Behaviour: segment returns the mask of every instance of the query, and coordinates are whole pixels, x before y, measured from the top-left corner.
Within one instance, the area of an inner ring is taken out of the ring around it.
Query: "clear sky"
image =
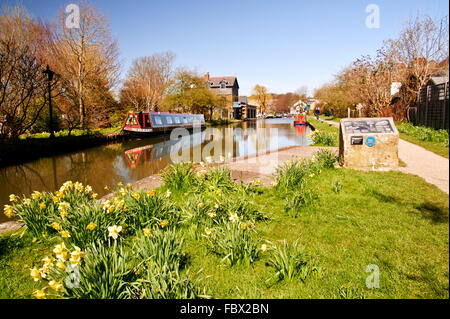
[[[110,18],[112,31],[119,44],[122,64],[122,75],[126,72],[134,58],[168,50],[176,54],[176,65],[185,66],[202,73],[209,72],[211,76],[237,76],[240,87],[240,95],[249,95],[253,86],[258,83],[267,86],[272,93],[285,93],[306,86],[311,90],[333,79],[333,75],[360,55],[373,54],[381,45],[383,40],[396,37],[406,19],[415,16],[418,11],[440,18],[449,14],[448,0],[371,0],[367,1],[359,0],[290,0],[186,0],[182,1],[170,0],[91,0],[90,2]],[[25,6],[33,16],[48,20],[54,19],[60,9],[72,2],[65,0],[21,0],[21,4]],[[365,8],[370,4],[377,4],[380,9],[380,29],[367,29],[365,22],[368,15]],[[16,4],[16,0],[0,0],[0,3]]]

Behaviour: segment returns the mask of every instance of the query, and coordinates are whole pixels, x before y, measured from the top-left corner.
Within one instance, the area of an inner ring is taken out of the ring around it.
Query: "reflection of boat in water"
[[[136,168],[140,161],[155,161],[159,159],[192,147],[199,145],[203,143],[205,139],[205,132],[204,131],[200,132],[196,132],[176,139],[167,140],[159,143],[145,145],[127,150],[125,152],[125,156],[129,164],[132,169]]]
[[[122,128],[123,132],[130,135],[147,136],[158,134],[170,133],[173,129],[178,128],[192,129],[195,127],[205,127],[205,120],[203,114],[184,114],[170,113],[148,112],[141,112],[137,113],[133,111],[129,111],[127,115]]]

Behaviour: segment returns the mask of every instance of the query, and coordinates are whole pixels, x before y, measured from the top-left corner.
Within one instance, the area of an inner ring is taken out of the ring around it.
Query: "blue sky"
[[[91,0],[90,2],[110,18],[113,33],[119,44],[123,75],[129,67],[133,58],[168,50],[176,54],[176,65],[189,67],[201,73],[210,72],[210,76],[237,75],[240,86],[240,95],[249,95],[253,86],[258,83],[267,86],[271,92],[278,93],[293,91],[305,85],[311,90],[333,79],[333,75],[360,55],[373,54],[381,45],[383,40],[396,37],[406,19],[415,16],[418,11],[439,18],[449,14],[448,0],[397,0],[393,1],[333,0],[304,1],[264,0],[214,1],[186,0],[182,1],[158,0],[135,0],[123,1]],[[33,16],[48,20],[55,18],[59,10],[73,1],[63,0],[20,0]],[[366,6],[373,3],[380,7],[380,29],[370,29],[366,27]],[[0,3],[16,4],[16,0],[0,0]]]

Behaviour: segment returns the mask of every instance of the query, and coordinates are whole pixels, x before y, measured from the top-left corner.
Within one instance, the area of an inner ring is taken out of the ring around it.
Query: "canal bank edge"
[[[52,139],[48,138],[42,139],[38,138],[34,139],[19,140],[12,144],[4,144],[0,145],[1,149],[0,156],[0,167],[5,167],[11,165],[15,165],[45,157],[53,156],[82,150],[88,148],[97,146],[108,143],[122,141],[130,138],[121,132],[120,132],[107,135],[97,134],[81,136],[59,137]]]
[[[276,165],[272,165],[261,174],[260,165],[255,165],[250,159],[258,157],[260,162],[274,157],[278,158],[277,165],[278,165],[288,161],[300,158],[311,158],[317,150],[326,148],[337,152],[337,147],[294,146],[289,146],[275,150],[269,151],[263,154],[255,154],[232,159],[223,164],[217,163],[210,166],[217,166],[226,165],[230,170],[232,178],[235,182],[242,182],[247,183],[258,178],[260,179],[262,185],[269,187],[274,180],[273,175],[276,169]],[[147,190],[154,189],[163,185],[161,177],[157,174],[154,174],[137,181],[132,185],[133,189],[145,189]],[[22,227],[22,223],[15,221],[9,221],[4,223],[0,223],[0,235],[14,231]],[[99,199],[100,202],[104,201],[113,197],[113,192]]]

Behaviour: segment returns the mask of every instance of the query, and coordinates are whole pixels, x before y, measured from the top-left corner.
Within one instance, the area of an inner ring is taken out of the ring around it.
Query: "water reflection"
[[[104,185],[114,186],[120,181],[127,183],[133,183],[140,179],[157,173],[175,159],[187,161],[192,160],[199,162],[209,155],[216,161],[221,156],[239,157],[267,151],[282,147],[297,145],[308,145],[309,141],[306,135],[310,133],[308,127],[294,127],[291,119],[275,119],[244,122],[237,125],[198,132],[194,132],[186,136],[181,136],[175,140],[170,140],[169,136],[152,138],[138,139],[96,147],[77,152],[41,159],[18,165],[0,169],[0,207],[8,203],[9,194],[24,195],[28,196],[35,190],[49,192],[55,191],[63,183],[68,180],[77,181],[91,185],[96,192],[101,196],[105,195],[108,191],[104,189]],[[7,217],[0,213],[0,222],[6,221]],[[270,132],[276,130],[276,135]]]

